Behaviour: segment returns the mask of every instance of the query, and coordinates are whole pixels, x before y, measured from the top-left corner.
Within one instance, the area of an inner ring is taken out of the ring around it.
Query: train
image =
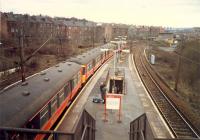
[[[76,97],[80,90],[85,84],[88,80],[97,70],[104,63],[114,55],[112,50],[116,45],[109,43],[99,47],[95,48],[88,51],[80,55],[75,56],[68,59],[58,64],[32,76],[26,79],[26,82],[19,82],[9,87],[4,89],[0,94],[0,126],[6,127],[23,128],[27,128],[45,130],[51,130],[52,127],[56,122],[63,112],[71,103]],[[33,138],[39,140],[44,138],[44,135],[38,135]],[[21,137],[18,135],[12,135],[11,139],[16,139],[16,137]],[[101,51],[102,48],[106,51]]]

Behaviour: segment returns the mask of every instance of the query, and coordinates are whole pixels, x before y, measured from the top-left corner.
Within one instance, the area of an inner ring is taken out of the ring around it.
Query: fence
[[[53,131],[52,130],[48,131],[44,131],[37,129],[18,128],[4,127],[0,127],[0,139],[5,140],[31,140],[35,139],[36,135],[37,137],[41,136],[45,136],[44,140],[45,139],[50,140],[95,140],[95,121],[92,117],[88,112],[84,110],[81,115],[78,122],[77,123],[73,130],[73,132],[69,132]]]
[[[149,124],[148,120],[146,116],[146,114],[143,114],[130,123],[130,132],[129,139],[132,140],[154,140],[154,136]]]
[[[129,140],[200,140],[200,139],[194,138],[155,138],[155,137],[150,126],[148,119],[146,116],[145,112],[144,114],[143,114],[130,123],[130,129]]]

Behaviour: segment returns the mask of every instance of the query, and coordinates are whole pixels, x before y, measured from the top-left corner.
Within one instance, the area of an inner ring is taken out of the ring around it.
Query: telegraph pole
[[[22,82],[25,82],[26,78],[25,80],[25,63],[29,60],[43,47],[48,41],[52,39],[52,33],[51,35],[44,43],[29,56],[25,59],[24,54],[24,36],[25,38],[24,33],[23,23],[20,28],[18,34],[19,32],[19,39],[20,55],[20,60],[21,74]]]
[[[24,38],[23,27],[21,27],[19,31],[19,39],[20,53],[20,60],[21,74],[22,78],[21,76],[22,79],[22,82],[25,82],[25,73],[24,58],[24,43],[23,42]]]
[[[181,39],[181,43],[180,48],[181,46],[180,50],[180,54],[178,56],[178,64],[176,73],[175,78],[176,78],[175,81],[175,85],[174,90],[177,91],[178,91],[178,85],[180,77],[180,72],[182,61],[182,59],[181,58],[184,46],[183,47],[184,43],[184,36],[182,36]]]

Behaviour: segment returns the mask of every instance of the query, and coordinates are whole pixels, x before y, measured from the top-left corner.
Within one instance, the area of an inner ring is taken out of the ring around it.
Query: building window
[[[11,28],[11,33],[14,33],[15,31],[15,29],[13,28]]]

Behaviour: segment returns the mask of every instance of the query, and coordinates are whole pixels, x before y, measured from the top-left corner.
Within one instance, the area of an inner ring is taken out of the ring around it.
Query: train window
[[[64,88],[64,91],[65,99],[71,91],[70,88],[69,84],[67,84]]]
[[[73,91],[74,88],[74,82],[72,78],[71,83],[71,87]]]
[[[101,54],[101,59],[103,59],[104,55],[105,54]]]
[[[79,70],[78,75],[78,83],[81,79],[81,74]]]
[[[93,60],[90,64],[90,69],[92,69],[92,66],[96,63],[94,59]]]
[[[90,71],[92,68],[92,62],[88,64],[87,70]]]
[[[87,71],[89,71],[91,66],[90,65],[92,64],[89,63],[87,67]]]
[[[99,61],[99,55],[96,59],[96,63],[100,62]]]
[[[61,105],[65,98],[64,96],[64,92],[65,91],[59,93],[59,105]]]
[[[98,64],[100,62],[101,58],[101,56],[98,56],[96,60],[96,64]]]
[[[51,101],[51,115],[53,115],[53,112],[54,114],[57,108],[57,98],[55,96]]]
[[[76,86],[78,83],[78,74],[74,76],[74,82]]]
[[[40,128],[46,123],[50,116],[49,115],[48,109],[48,105],[46,106],[45,107],[40,113]]]
[[[56,95],[57,103],[57,107],[61,106],[60,105],[59,98],[59,94]]]
[[[77,85],[78,81],[78,77],[79,76],[75,75],[72,80],[72,88],[73,90],[76,85]]]
[[[82,73],[84,76],[86,72],[86,68],[84,67],[82,67]]]

